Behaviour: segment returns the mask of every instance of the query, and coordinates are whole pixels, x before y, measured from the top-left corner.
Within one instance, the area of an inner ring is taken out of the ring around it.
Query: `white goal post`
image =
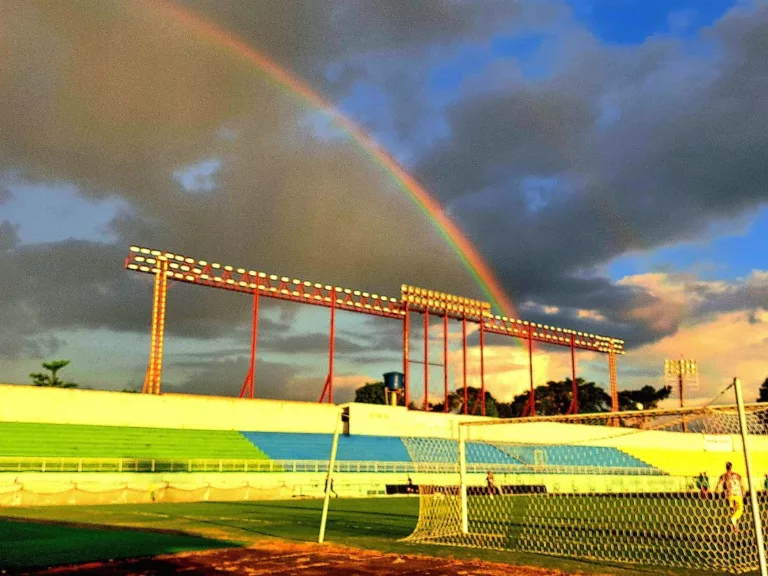
[[[766,516],[768,485],[768,404],[747,405],[743,420],[752,450],[750,467],[744,457],[737,406],[712,406],[701,408],[462,422],[454,438],[405,438],[405,444],[421,477],[418,523],[406,541],[527,552],[611,562],[738,573],[757,569],[762,563],[760,518]],[[739,488],[730,475],[718,486],[720,475],[726,473],[726,462],[732,462],[732,472],[741,475]]]

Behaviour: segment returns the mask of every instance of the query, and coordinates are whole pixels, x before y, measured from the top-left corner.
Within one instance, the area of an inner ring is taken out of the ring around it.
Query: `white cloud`
[[[756,269],[746,278],[733,281],[702,281],[690,276],[671,276],[663,273],[645,274],[623,278],[620,283],[626,285],[643,286],[656,297],[654,306],[636,310],[637,317],[659,323],[675,321],[679,323],[676,330],[664,338],[631,351],[622,364],[632,368],[631,373],[645,373],[646,376],[631,376],[623,380],[626,388],[646,384],[658,386],[663,383],[663,359],[684,357],[697,360],[700,372],[700,391],[690,393],[691,397],[711,398],[735,377],[740,377],[744,383],[746,397],[750,399],[756,396],[758,387],[768,375],[768,311],[765,307],[752,305],[759,299],[745,298],[745,294],[755,296],[768,285],[768,273]],[[656,373],[659,377],[647,376]]]

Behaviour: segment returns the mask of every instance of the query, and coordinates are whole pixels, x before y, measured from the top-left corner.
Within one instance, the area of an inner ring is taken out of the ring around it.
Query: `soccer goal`
[[[416,528],[406,541],[518,551],[602,561],[739,573],[758,568],[758,550],[750,489],[759,497],[764,516],[768,481],[768,404],[745,407],[754,485],[748,486],[738,413],[734,405],[689,409],[624,412],[609,414],[480,421],[460,424],[457,439],[405,438],[406,447],[423,478],[431,479],[420,486],[419,518]],[[719,483],[729,461],[732,469]]]

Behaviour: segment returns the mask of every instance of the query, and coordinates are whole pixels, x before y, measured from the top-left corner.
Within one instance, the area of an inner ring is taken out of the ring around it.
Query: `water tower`
[[[398,406],[398,399],[404,392],[404,373],[398,372],[389,372],[383,374],[384,379],[386,403],[392,406]]]

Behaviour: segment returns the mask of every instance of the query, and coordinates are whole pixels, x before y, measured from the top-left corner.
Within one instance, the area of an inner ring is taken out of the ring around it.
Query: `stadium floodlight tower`
[[[668,387],[673,385],[678,388],[680,407],[684,407],[685,393],[685,389],[696,391],[699,389],[699,372],[696,360],[686,359],[682,358],[672,360],[666,359],[664,364],[665,378],[665,383]]]
[[[124,263],[126,269],[154,276],[154,284],[149,362],[142,393],[160,395],[165,331],[168,283],[184,283],[251,295],[253,302],[249,367],[240,391],[240,397],[254,398],[255,378],[260,298],[266,297],[329,309],[328,370],[319,401],[333,403],[336,311],[347,311],[401,321],[403,328],[403,395],[406,406],[411,402],[410,363],[415,362],[424,364],[424,410],[429,410],[429,365],[443,366],[443,390],[445,411],[449,410],[448,340],[449,320],[460,321],[462,326],[464,413],[469,414],[467,379],[467,324],[475,324],[479,333],[480,371],[480,392],[472,410],[485,417],[485,337],[490,333],[515,338],[528,345],[530,389],[525,415],[535,416],[533,353],[534,342],[570,348],[573,389],[573,397],[568,413],[578,413],[578,395],[575,352],[581,350],[602,353],[608,356],[612,411],[618,411],[616,356],[624,354],[624,340],[492,314],[490,303],[433,290],[402,285],[400,299],[378,294],[284,276],[193,258],[176,253],[132,245]],[[442,363],[432,363],[429,358],[430,318],[436,316],[442,320],[443,346]],[[412,314],[423,315],[423,362],[410,357],[410,322]]]
[[[697,362],[696,360],[685,359],[681,357],[680,359],[665,360],[665,385],[670,386],[676,386],[678,390],[680,407],[683,408],[685,403],[685,389],[697,391],[699,388],[699,377]],[[687,429],[687,423],[684,418],[682,423],[684,430]]]

